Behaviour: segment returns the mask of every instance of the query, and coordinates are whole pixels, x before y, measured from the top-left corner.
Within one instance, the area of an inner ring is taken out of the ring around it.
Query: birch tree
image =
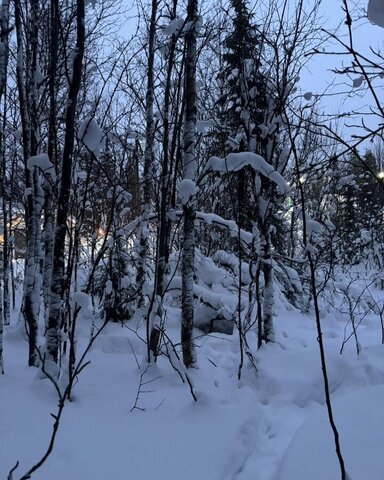
[[[22,310],[27,329],[29,341],[29,358],[28,362],[30,366],[37,366],[39,362],[37,348],[40,284],[41,279],[39,262],[41,257],[40,248],[41,231],[40,218],[42,206],[42,193],[39,173],[34,161],[38,153],[39,145],[39,104],[37,79],[38,71],[38,42],[39,0],[31,0],[30,4],[25,13],[28,17],[29,21],[26,29],[23,28],[21,0],[15,0],[15,19],[17,43],[17,57],[16,72],[22,128],[23,151],[25,167],[26,225],[27,246],[25,264],[25,272]],[[24,34],[26,38],[27,52],[24,51]]]
[[[153,300],[150,305],[151,325],[149,336],[149,350],[155,360],[158,354],[161,337],[161,331],[164,326],[164,312],[163,303],[167,285],[167,274],[171,243],[172,216],[168,211],[175,207],[175,187],[177,176],[177,169],[180,164],[182,117],[184,110],[184,106],[181,100],[183,93],[183,79],[184,66],[181,49],[178,47],[181,43],[181,21],[177,19],[178,2],[174,1],[169,7],[166,16],[170,23],[161,27],[163,34],[159,39],[159,50],[162,56],[158,61],[165,60],[164,67],[158,70],[165,71],[160,81],[163,88],[159,93],[157,103],[161,108],[161,122],[158,128],[159,133],[156,144],[161,145],[159,164],[160,170],[158,178],[159,187],[158,196],[158,214],[154,285]],[[178,27],[173,28],[176,22]]]
[[[73,62],[70,66],[71,74],[69,81],[68,98],[65,116],[65,132],[64,145],[60,169],[61,177],[59,188],[58,205],[55,224],[53,254],[52,271],[49,301],[49,310],[46,337],[46,349],[50,359],[57,363],[59,354],[60,335],[65,279],[65,244],[70,192],[72,177],[72,166],[75,136],[76,107],[81,83],[85,42],[85,7],[84,0],[76,0],[76,44],[74,49]]]
[[[9,282],[10,265],[9,252],[9,242],[8,213],[7,202],[10,192],[7,192],[6,171],[5,138],[7,105],[6,92],[8,73],[9,51],[9,0],[3,0],[0,13],[0,108],[2,108],[0,131],[0,162],[1,176],[0,195],[2,200],[3,230],[2,274],[3,288],[3,304],[4,324],[9,324],[10,318],[10,305]]]
[[[57,88],[58,54],[59,42],[58,35],[60,23],[59,20],[59,0],[51,0],[50,4],[49,19],[49,36],[50,40],[48,48],[49,58],[49,64],[48,69],[49,81],[48,85],[49,93],[49,111],[48,142],[47,151],[50,161],[56,166],[58,154],[57,123],[57,114],[58,110],[57,103]],[[43,234],[44,247],[43,284],[43,294],[45,310],[45,317],[48,317],[49,294],[52,269],[54,217],[54,195],[52,181],[44,181],[44,236]]]
[[[185,67],[185,114],[183,138],[184,155],[183,160],[183,179],[179,186],[179,192],[183,205],[183,216],[184,220],[182,254],[182,295],[181,328],[181,340],[184,364],[187,368],[192,366],[195,362],[195,355],[192,336],[194,317],[194,277],[195,243],[196,194],[196,171],[197,167],[195,155],[195,144],[196,138],[195,133],[197,113],[196,84],[196,54],[197,36],[198,4],[197,0],[189,0],[187,8],[187,31],[185,35],[186,52]]]
[[[153,108],[154,104],[154,69],[155,47],[156,23],[158,0],[153,0],[151,7],[151,14],[149,26],[148,43],[147,85],[146,92],[146,127],[144,161],[143,204],[142,202],[141,223],[139,238],[139,256],[137,280],[139,291],[139,296],[138,303],[139,307],[144,305],[144,298],[143,289],[146,279],[146,266],[148,246],[149,224],[149,216],[151,205],[152,181],[154,137],[154,129],[155,129]]]
[[[5,118],[6,106],[6,93],[9,47],[9,0],[2,0],[0,16],[0,108],[3,107],[3,118],[0,118],[0,167],[1,171],[0,186],[0,198],[2,206],[3,224],[3,232],[2,259],[0,284],[0,288],[3,292],[2,304],[0,306],[0,373],[4,373],[3,356],[3,335],[4,325],[9,323],[10,306],[9,297],[9,260],[8,237],[8,217],[6,197],[6,160],[5,153],[4,136],[6,124]]]
[[[152,184],[153,180],[154,160],[155,125],[154,116],[154,73],[155,51],[156,27],[158,4],[158,0],[152,0],[148,34],[148,53],[147,76],[145,111],[146,123],[144,161],[144,174],[143,197],[139,238],[139,257],[137,277],[138,291],[138,306],[141,307],[145,305],[144,291],[144,287],[147,280],[146,266],[148,251],[149,229],[149,215],[151,207],[151,197],[153,189]],[[148,363],[152,358],[156,359],[157,353],[157,348],[160,335],[159,325],[154,320],[154,316],[150,310],[147,316],[146,337],[147,335],[147,355]]]

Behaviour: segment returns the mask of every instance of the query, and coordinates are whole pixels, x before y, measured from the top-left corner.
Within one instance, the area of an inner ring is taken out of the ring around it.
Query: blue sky
[[[308,61],[307,68],[302,71],[300,85],[302,92],[310,92],[314,94],[321,95],[327,92],[321,102],[321,108],[328,113],[333,114],[340,112],[358,111],[362,113],[368,110],[373,103],[370,94],[365,91],[364,83],[360,89],[352,89],[353,81],[358,75],[352,77],[336,75],[331,70],[335,68],[339,68],[343,65],[350,65],[351,57],[346,56],[319,55]],[[365,12],[367,8],[368,0],[348,0],[350,11],[355,20],[353,24],[354,32],[353,38],[355,47],[358,51],[371,57],[370,47],[384,50],[384,29],[370,23],[366,17]],[[343,0],[322,0],[320,11],[324,28],[334,31],[338,28],[337,35],[348,44],[348,28],[344,23]],[[133,32],[135,22],[132,20],[124,25],[128,36]],[[325,51],[341,50],[340,46],[328,44],[323,44]],[[384,79],[376,79],[375,84],[380,95],[382,95],[381,82],[384,87]],[[373,120],[364,118],[372,128],[377,125],[377,119]],[[132,0],[125,0],[127,6],[132,6]],[[357,115],[356,121],[361,122],[361,115]],[[254,0],[250,0],[250,6],[254,5]],[[312,2],[308,0],[308,8]],[[293,5],[297,0],[292,0]]]
[[[336,75],[331,70],[335,68],[339,68],[343,65],[350,65],[352,58],[347,56],[316,55],[309,63],[307,68],[301,76],[301,87],[304,91],[311,91],[315,94],[320,94],[325,91],[330,84],[335,83],[327,92],[332,93],[341,92],[339,94],[323,98],[322,103],[326,111],[334,113],[341,111],[349,111],[353,110],[366,111],[373,105],[372,97],[366,90],[363,84],[361,89],[352,89],[353,80],[358,78],[358,74],[351,77]],[[350,0],[349,5],[351,13],[354,19],[361,18],[353,23],[354,30],[353,37],[354,44],[357,51],[369,57],[374,58],[370,48],[384,51],[384,29],[370,23],[364,15],[369,0]],[[344,22],[345,15],[342,8],[343,4],[342,0],[324,0],[321,8],[325,27],[331,31],[339,25],[337,36],[349,44],[348,29]],[[384,79],[376,79],[374,84],[380,96],[382,96],[382,90],[381,83],[384,87]],[[326,51],[342,50],[341,46],[335,45],[325,45]],[[377,120],[368,120],[369,125],[373,126],[377,125]]]

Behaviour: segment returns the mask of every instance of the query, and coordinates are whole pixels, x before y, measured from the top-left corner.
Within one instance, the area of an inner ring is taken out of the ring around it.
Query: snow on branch
[[[227,220],[216,214],[210,213],[201,212],[197,212],[196,215],[197,220],[201,220],[208,224],[213,224],[226,229],[232,237],[237,237],[239,234],[239,228],[237,223],[233,220]],[[254,237],[252,233],[242,229],[240,229],[240,237],[242,242],[247,246],[251,244]]]
[[[231,320],[233,316],[233,312],[236,308],[237,300],[232,296],[226,297],[226,306],[223,305],[223,297],[222,293],[216,293],[209,289],[201,285],[195,284],[193,286],[193,293],[196,298],[205,305],[209,306],[218,312],[227,320]],[[182,288],[182,280],[181,276],[175,275],[170,281],[168,287],[168,291],[176,290],[181,292]]]
[[[89,150],[99,159],[101,151],[105,146],[105,137],[104,133],[99,126],[96,121],[93,117],[87,117],[81,124],[78,131],[78,137]]]
[[[280,173],[276,170],[259,155],[252,152],[240,152],[238,153],[230,153],[225,158],[221,158],[214,156],[209,159],[203,173],[207,173],[211,171],[222,172],[235,172],[239,171],[248,165],[256,172],[260,173],[274,182],[282,193],[287,193],[292,190]]]
[[[195,29],[198,34],[203,25],[203,21],[202,17],[198,17],[196,22],[187,22],[187,20],[182,18],[176,18],[172,20],[169,24],[165,24],[160,27],[165,36],[170,37],[174,35],[180,36],[185,34],[190,31],[193,25],[195,24]]]
[[[55,170],[54,166],[49,159],[48,155],[46,154],[38,154],[40,155],[33,156],[28,159],[27,166],[28,170],[32,170],[34,167],[38,167],[40,169],[45,173],[51,176],[54,181],[56,178]]]
[[[196,184],[193,180],[189,179],[185,178],[187,179],[183,179],[178,185],[177,188],[180,199],[183,205],[185,205],[195,196],[198,191]]]
[[[383,27],[384,27],[384,4],[383,0],[369,0],[367,11],[367,16],[370,22],[378,26]]]
[[[295,211],[296,215],[298,219],[303,220],[303,217],[304,217],[306,225],[306,234],[308,238],[309,239],[313,239],[314,236],[321,236],[324,232],[324,228],[322,224],[315,220],[310,217],[309,216],[305,211],[303,216],[303,214],[303,212],[301,208],[296,208]]]

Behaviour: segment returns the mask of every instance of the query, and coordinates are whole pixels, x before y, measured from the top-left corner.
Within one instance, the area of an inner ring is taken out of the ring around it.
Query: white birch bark
[[[197,167],[195,156],[195,134],[197,111],[196,84],[196,24],[198,17],[198,5],[197,0],[189,0],[187,10],[187,21],[191,26],[186,34],[186,46],[185,101],[185,114],[183,138],[184,149],[183,168],[183,181],[185,185],[189,184],[193,191],[193,185],[195,180]],[[192,337],[194,320],[194,299],[193,295],[194,277],[195,243],[195,222],[196,212],[195,193],[192,193],[188,200],[183,202],[184,229],[183,234],[182,261],[182,302],[181,325],[181,340],[184,364],[187,368],[193,365],[196,361]]]
[[[17,58],[16,71],[23,137],[23,147],[25,167],[26,191],[26,226],[27,242],[22,310],[27,329],[29,340],[29,357],[28,362],[30,366],[37,366],[39,362],[37,348],[38,322],[40,291],[40,250],[41,230],[40,226],[41,202],[41,189],[39,176],[36,167],[30,170],[28,166],[28,161],[31,156],[37,154],[39,140],[38,117],[38,97],[36,77],[37,69],[38,28],[39,8],[39,0],[31,0],[30,16],[26,32],[23,27],[21,7],[20,0],[15,0],[15,19],[17,42]],[[24,56],[24,37],[25,33],[30,47],[27,60]]]
[[[143,288],[146,281],[146,266],[148,251],[149,219],[149,215],[151,206],[152,179],[154,136],[155,129],[154,120],[154,62],[156,23],[158,0],[153,0],[152,4],[148,43],[148,57],[147,78],[146,101],[146,139],[144,155],[144,196],[142,205],[140,231],[139,234],[139,246],[138,265],[137,282],[139,291],[138,306],[143,307],[145,302]],[[148,331],[153,329],[153,325],[150,325]],[[149,337],[147,340],[149,345]]]
[[[50,53],[49,76],[49,109],[48,156],[53,165],[57,166],[57,101],[56,96],[57,70],[58,42],[59,20],[59,4],[58,0],[51,0],[50,11]],[[52,264],[54,236],[54,208],[55,206],[53,189],[50,181],[45,181],[44,186],[45,201],[44,210],[44,253],[43,276],[43,292],[45,311],[45,319],[48,319],[49,309],[49,302],[50,284],[52,272]]]
[[[43,197],[39,174],[35,166],[32,175],[32,188],[28,200],[29,208],[27,230],[28,235],[25,265],[25,274],[23,290],[23,312],[28,326],[29,346],[29,366],[38,366],[39,362],[37,347],[37,340],[40,303],[41,279],[40,265],[41,253],[41,224],[40,220],[41,216],[43,201]]]
[[[273,310],[274,302],[274,275],[272,261],[271,242],[269,232],[264,235],[262,249],[262,260],[264,280],[263,303],[263,336],[266,343],[274,341]]]

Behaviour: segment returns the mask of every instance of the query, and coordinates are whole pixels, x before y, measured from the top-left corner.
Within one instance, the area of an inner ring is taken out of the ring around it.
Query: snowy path
[[[265,346],[258,356],[259,376],[256,387],[262,406],[255,447],[235,480],[319,480],[339,478],[339,470],[332,436],[323,399],[323,385],[313,319],[286,311],[284,323],[278,321],[277,344]],[[332,398],[335,406],[335,417],[340,433],[341,442],[348,470],[352,479],[383,480],[384,460],[382,453],[384,425],[384,346],[378,345],[379,331],[376,318],[367,319],[359,332],[364,348],[358,357],[351,342],[343,355],[339,355],[344,323],[328,315],[324,318],[323,323]]]

